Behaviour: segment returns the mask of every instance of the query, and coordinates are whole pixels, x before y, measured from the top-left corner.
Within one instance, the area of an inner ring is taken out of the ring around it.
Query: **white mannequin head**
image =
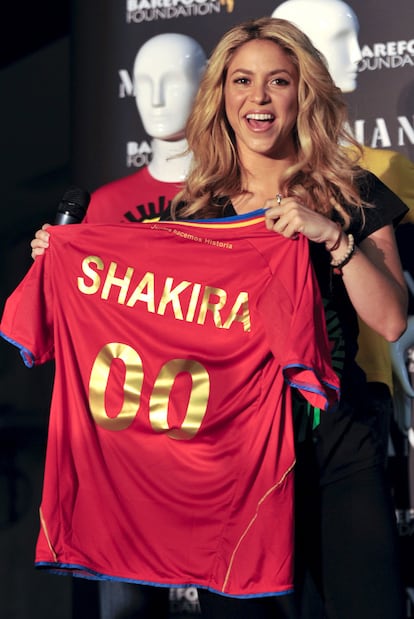
[[[329,70],[335,83],[344,93],[356,90],[357,65],[362,56],[358,40],[359,22],[351,7],[341,0],[286,0],[273,11],[272,16],[290,21],[302,30],[311,40],[314,45],[323,55],[327,61]]]
[[[165,33],[150,38],[139,50],[134,61],[134,80],[136,104],[145,130],[148,135],[154,138],[171,141],[183,139],[186,122],[206,64],[206,56],[202,48],[197,41],[186,35],[174,33]]]

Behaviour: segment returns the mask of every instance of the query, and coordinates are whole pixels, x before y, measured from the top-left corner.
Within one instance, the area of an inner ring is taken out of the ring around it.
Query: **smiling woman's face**
[[[279,45],[269,40],[252,40],[241,46],[234,54],[229,65],[224,90],[226,116],[234,132],[239,155],[243,159],[244,154],[258,154],[271,157],[280,158],[292,156],[295,149],[293,131],[296,123],[298,106],[298,72],[290,58]]]

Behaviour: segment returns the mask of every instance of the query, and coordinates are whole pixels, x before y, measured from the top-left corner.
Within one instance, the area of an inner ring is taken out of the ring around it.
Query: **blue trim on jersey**
[[[1,331],[0,332],[0,336],[5,340],[13,345],[18,348],[24,363],[28,368],[32,368],[35,364],[35,357],[31,351],[22,345],[11,338]]]
[[[329,388],[329,390],[336,392],[338,395],[338,400],[333,406],[329,406],[329,401],[328,401],[326,392],[322,391],[316,387],[308,383],[302,383],[295,381],[290,380],[289,378],[285,376],[286,382],[288,383],[290,387],[317,394],[321,396],[325,399],[324,411],[328,411],[332,412],[335,411],[339,403],[340,397],[340,388],[325,381],[317,379],[319,380],[317,381]],[[297,368],[306,370],[312,372],[317,378],[317,374],[313,368],[311,367],[300,364],[291,364],[283,367],[283,371],[284,375],[285,375],[285,370],[293,368]]]
[[[254,211],[243,214],[237,214],[232,216],[226,217],[207,219],[197,219],[181,220],[175,221],[172,223],[180,223],[180,221],[188,221],[196,223],[200,222],[201,223],[221,223],[244,220],[264,215],[267,209],[258,209]]]
[[[121,582],[167,588],[182,588],[193,587],[205,589],[214,593],[225,597],[241,599],[269,597],[278,597],[295,592],[293,588],[288,589],[284,591],[269,592],[257,594],[233,595],[228,594],[216,589],[194,583],[169,583],[169,584],[143,580],[115,577],[103,574],[81,565],[50,562],[36,562],[35,567],[39,569],[41,568],[57,575],[69,575],[74,577],[83,578],[91,580],[99,580],[117,582]]]

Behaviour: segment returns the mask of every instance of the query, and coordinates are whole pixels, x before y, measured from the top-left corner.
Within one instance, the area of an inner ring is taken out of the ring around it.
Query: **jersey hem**
[[[36,569],[42,569],[57,575],[70,576],[92,580],[118,582],[166,588],[182,588],[193,587],[210,591],[213,593],[226,597],[243,599],[267,597],[278,597],[285,595],[292,594],[294,591],[293,585],[282,591],[274,591],[257,593],[235,594],[230,594],[208,586],[192,582],[170,583],[161,583],[153,581],[116,577],[100,573],[81,565],[49,562],[35,562]]]

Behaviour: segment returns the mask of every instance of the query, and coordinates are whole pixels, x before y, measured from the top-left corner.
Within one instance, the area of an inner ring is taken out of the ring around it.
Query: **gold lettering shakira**
[[[175,278],[170,276],[162,278],[155,273],[147,271],[143,274],[136,274],[134,266],[120,267],[112,260],[107,269],[103,260],[97,256],[87,256],[82,262],[82,271],[85,277],[78,277],[77,284],[80,292],[87,295],[99,294],[101,299],[108,300],[111,293],[115,296],[117,303],[130,307],[135,307],[138,303],[143,305],[148,312],[164,316],[167,310],[172,311],[175,319],[204,325],[210,313],[216,327],[222,329],[230,329],[234,323],[240,323],[245,332],[249,332],[251,328],[248,293],[243,291],[238,292],[235,300],[231,302],[226,291],[217,287],[205,285],[184,280],[179,281]]]

